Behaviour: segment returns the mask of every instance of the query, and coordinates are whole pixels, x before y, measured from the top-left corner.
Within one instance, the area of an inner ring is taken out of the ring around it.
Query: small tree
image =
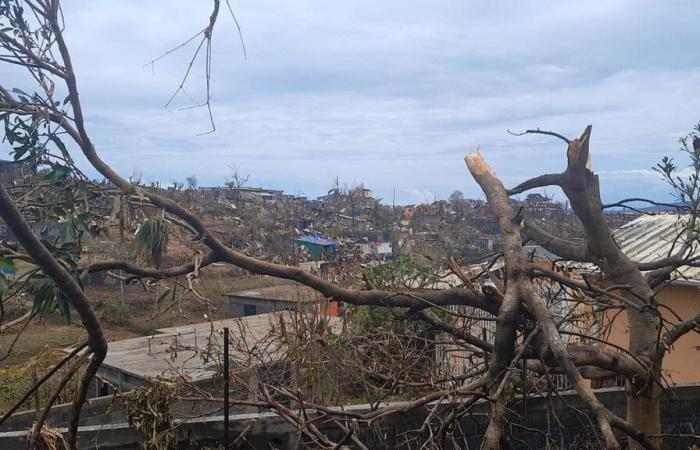
[[[455,190],[450,194],[449,198],[449,202],[454,205],[458,205],[461,204],[464,200],[464,195],[461,191],[457,190]]]
[[[236,164],[231,165],[232,175],[226,179],[225,185],[233,191],[233,197],[234,201],[240,200],[240,190],[247,185],[250,175],[242,175],[239,170]]]
[[[464,215],[465,205],[465,200],[464,195],[460,190],[455,190],[450,194],[449,198],[449,202],[453,210],[457,212],[462,216]]]
[[[198,180],[196,176],[195,175],[191,175],[186,177],[187,189],[190,191],[196,191],[198,186]]]

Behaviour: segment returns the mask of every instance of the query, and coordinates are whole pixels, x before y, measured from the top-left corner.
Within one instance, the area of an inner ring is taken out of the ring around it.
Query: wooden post
[[[40,417],[40,406],[39,393],[39,389],[34,390],[34,401],[35,405],[36,420],[38,421]],[[34,385],[36,385],[38,381],[36,364],[32,367],[32,376]]]
[[[224,399],[224,449],[228,450],[229,446],[229,381],[230,383],[229,374],[229,328],[224,326]]]

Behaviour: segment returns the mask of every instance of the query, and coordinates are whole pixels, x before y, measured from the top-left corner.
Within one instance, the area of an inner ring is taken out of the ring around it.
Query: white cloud
[[[325,192],[336,174],[341,180],[361,182],[390,199],[395,188],[400,201],[416,201],[427,193],[445,198],[456,188],[475,198],[481,194],[466,172],[462,155],[481,144],[486,158],[509,185],[543,172],[561,171],[564,166],[565,150],[557,140],[534,136],[515,138],[505,131],[541,127],[576,137],[588,123],[593,123],[592,151],[594,168],[601,173],[606,196],[647,187],[631,181],[677,147],[675,140],[699,119],[700,99],[694,94],[700,84],[700,62],[691,58],[700,35],[694,19],[700,14],[700,3],[680,2],[671,7],[655,1],[551,2],[544,11],[539,1],[490,2],[453,0],[328,2],[320,0],[285,2],[239,0],[234,3],[249,53],[245,62],[230,18],[223,14],[214,34],[213,91],[217,133],[198,137],[209,125],[205,110],[167,112],[162,106],[179,83],[192,49],[184,50],[155,64],[154,71],[142,65],[197,32],[209,17],[208,4],[183,0],[140,2],[133,0],[66,3],[67,28],[90,132],[104,158],[125,175],[140,165],[146,179],[181,179],[194,172],[203,183],[222,183],[232,162],[244,166],[257,182],[315,195]],[[203,95],[202,66],[196,65],[187,90],[200,99]],[[0,65],[0,78],[17,80],[17,74]]]
[[[436,200],[439,197],[428,189],[423,189],[409,188],[404,190],[404,191],[409,197],[412,200],[411,203],[418,204],[429,204]]]

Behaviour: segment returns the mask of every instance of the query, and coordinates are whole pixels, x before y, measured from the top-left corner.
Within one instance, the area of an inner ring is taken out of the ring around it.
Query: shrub
[[[128,304],[117,300],[106,300],[103,305],[102,320],[113,325],[120,326],[125,326],[129,324],[130,314],[130,308]]]

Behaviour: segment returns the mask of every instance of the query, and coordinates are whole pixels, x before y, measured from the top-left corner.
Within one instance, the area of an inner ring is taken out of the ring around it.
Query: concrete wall
[[[255,306],[255,315],[256,315],[285,310],[293,310],[297,309],[298,304],[291,302],[273,301],[263,298],[259,299],[238,297],[228,297],[228,318],[242,317],[246,315],[244,309],[246,305]]]
[[[567,392],[550,398],[541,397],[529,398],[525,403],[516,399],[510,404],[514,440],[512,448],[545,448],[546,444],[542,431],[549,431],[552,448],[571,448],[573,443],[594,443],[598,434],[592,418],[574,392]],[[246,448],[261,449],[292,449],[298,442],[297,431],[283,419],[272,413],[234,414],[230,419],[232,437],[248,429]],[[87,407],[85,415],[95,414],[89,422],[101,421],[101,425],[89,425],[80,428],[80,448],[137,448],[141,437],[117,416],[108,416],[101,413],[109,400],[101,400]],[[427,415],[429,410],[421,408],[389,417],[368,427],[360,424],[357,433],[370,448],[412,448],[403,444],[407,437],[425,437],[417,432]],[[665,432],[677,434],[697,433],[700,426],[700,385],[685,385],[670,391],[672,398],[664,398],[662,414]],[[219,442],[223,433],[223,419],[220,415],[184,421],[179,424],[182,434],[196,438],[201,445]],[[460,448],[478,448],[485,430],[488,405],[483,402],[474,406],[471,413],[461,420]],[[599,399],[616,413],[624,415],[626,400],[624,389],[604,389],[597,392]],[[25,448],[26,431],[0,433],[0,448],[10,450]],[[689,448],[695,443],[688,438],[666,438],[666,448]],[[344,409],[359,412],[368,412],[371,405],[355,405]],[[315,424],[325,431],[330,431],[321,419]],[[331,432],[338,439],[341,433]],[[108,423],[110,419],[115,419],[115,423]],[[188,408],[179,404],[178,408]]]
[[[89,394],[89,397],[97,397],[102,395],[115,393],[112,387],[113,385],[116,389],[116,393],[120,393],[127,392],[136,388],[149,385],[150,383],[144,379],[104,364],[98,369],[97,375],[108,381],[112,386],[108,386],[107,392],[102,393],[103,383],[98,380],[95,381],[95,385],[93,389]]]
[[[126,414],[115,392],[111,391],[109,395],[89,398],[83,408],[80,421],[80,426],[88,426],[109,423],[126,422]],[[222,406],[214,402],[192,401],[178,401],[173,404],[171,411],[176,417],[190,417],[220,413]],[[257,391],[258,379],[255,375],[245,372],[236,372],[237,380],[247,380],[247,385],[233,384],[229,390],[231,399],[246,399],[253,400],[253,396]],[[35,410],[17,412],[0,425],[0,432],[25,429],[31,427],[36,418]],[[54,427],[67,427],[71,419],[72,409],[72,403],[54,405],[48,416],[47,423]],[[194,383],[197,388],[219,398],[223,397],[223,380],[219,377]],[[256,408],[248,406],[233,406],[230,414],[239,414],[257,412]],[[279,372],[270,372],[270,376],[279,376]],[[0,450],[4,447],[0,446]]]

